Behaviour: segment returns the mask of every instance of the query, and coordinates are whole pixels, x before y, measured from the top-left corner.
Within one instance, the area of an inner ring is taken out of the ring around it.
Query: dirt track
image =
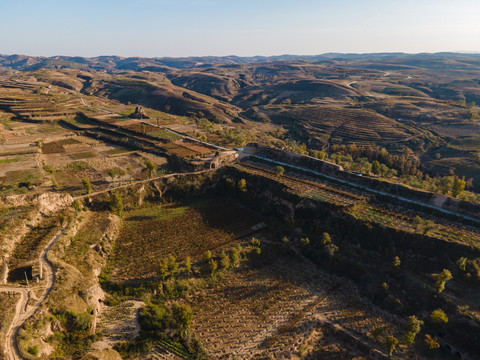
[[[46,282],[42,286],[44,289],[40,297],[33,306],[29,307],[28,302],[31,297],[31,290],[27,287],[0,287],[0,292],[15,292],[19,293],[21,297],[16,306],[16,313],[8,331],[7,331],[5,348],[7,359],[12,360],[17,360],[22,359],[16,339],[19,331],[28,318],[34,314],[48,296],[55,282],[55,271],[52,265],[47,258],[48,252],[63,233],[67,227],[64,227],[55,235],[44,249],[41,255],[42,264],[45,269],[44,274]]]

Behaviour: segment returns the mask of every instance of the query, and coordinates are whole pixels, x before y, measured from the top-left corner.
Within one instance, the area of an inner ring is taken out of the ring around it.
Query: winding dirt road
[[[6,335],[5,354],[8,360],[18,360],[23,359],[19,351],[17,341],[17,336],[19,331],[28,318],[34,314],[46,299],[51,291],[55,282],[55,271],[53,266],[47,258],[48,253],[60,236],[64,233],[66,226],[58,231],[58,232],[45,247],[40,257],[44,271],[45,282],[38,287],[34,286],[30,288],[17,286],[4,286],[0,287],[0,292],[15,292],[20,294],[20,299],[17,303],[15,316]],[[39,289],[43,289],[43,292],[33,305],[29,306],[29,300],[33,298],[32,288]]]

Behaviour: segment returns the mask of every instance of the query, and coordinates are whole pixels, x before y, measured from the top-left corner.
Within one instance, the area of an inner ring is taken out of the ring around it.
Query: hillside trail
[[[47,258],[48,253],[66,229],[67,225],[64,226],[51,240],[45,247],[40,255],[41,263],[44,268],[45,284],[41,287],[45,288],[42,293],[35,303],[30,307],[28,304],[30,299],[32,299],[32,289],[27,287],[13,286],[4,286],[0,287],[0,292],[15,292],[20,294],[21,298],[17,303],[15,315],[9,328],[6,335],[5,354],[8,360],[19,360],[23,359],[18,348],[17,337],[19,331],[27,320],[29,318],[33,315],[44,302],[50,293],[56,280],[54,267]]]
[[[208,169],[194,172],[180,173],[175,173],[163,175],[144,180],[135,181],[131,183],[120,185],[115,187],[111,187],[103,190],[73,197],[73,200],[78,200],[117,190],[118,189],[126,188],[132,186],[162,179],[167,179],[172,177],[179,176],[197,175],[215,171],[219,168],[215,169]]]

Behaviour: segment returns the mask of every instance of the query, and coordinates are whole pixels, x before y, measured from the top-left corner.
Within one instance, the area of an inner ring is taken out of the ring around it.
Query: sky
[[[219,56],[234,55],[242,56],[291,54],[310,55],[331,52],[354,53],[387,52],[405,52],[410,53],[451,51],[480,52],[480,1],[474,0],[229,0],[0,0],[0,54],[22,54],[40,56],[52,56],[59,55],[93,57],[103,55],[151,57]]]

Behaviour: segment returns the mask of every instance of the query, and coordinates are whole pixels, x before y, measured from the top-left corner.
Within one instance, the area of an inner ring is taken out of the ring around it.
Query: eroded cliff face
[[[0,196],[0,208],[10,208],[27,206],[30,208],[23,218],[12,220],[9,229],[0,236],[0,252],[8,256],[13,250],[15,246],[26,234],[37,226],[46,218],[55,214],[61,209],[69,207],[72,203],[73,199],[70,195],[66,194],[47,193],[40,195],[16,195]]]

